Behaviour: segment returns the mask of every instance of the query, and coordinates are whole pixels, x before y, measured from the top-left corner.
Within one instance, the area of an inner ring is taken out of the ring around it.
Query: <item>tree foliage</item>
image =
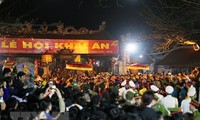
[[[154,47],[153,52],[165,52],[170,50],[171,49],[180,45],[186,45],[187,41],[189,41],[198,42],[200,30],[200,1],[196,0],[143,0],[144,8],[144,17],[148,26],[150,33],[149,31],[149,36],[153,39],[159,40],[157,44]]]

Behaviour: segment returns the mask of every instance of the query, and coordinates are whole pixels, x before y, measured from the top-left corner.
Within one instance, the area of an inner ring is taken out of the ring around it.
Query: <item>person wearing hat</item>
[[[173,97],[171,94],[173,93],[174,89],[172,86],[167,86],[165,89],[165,90],[167,94],[167,96],[161,99],[160,102],[162,104],[167,108],[173,108],[178,107],[178,102],[177,98]]]
[[[126,98],[126,93],[129,91],[134,93],[133,89],[131,88],[135,87],[135,85],[133,81],[131,79],[130,81],[124,80],[121,84],[123,87],[119,89],[119,96],[122,96],[125,100]]]
[[[156,111],[160,111],[162,113],[163,117],[166,117],[170,115],[170,112],[163,106],[165,105],[163,105],[159,102],[157,101],[159,101],[159,97],[156,96],[154,92],[154,99],[156,103],[150,108],[152,108]]]
[[[119,96],[122,96],[123,92],[127,89],[125,88],[126,82],[126,80],[124,80],[121,84],[121,86],[123,87],[119,88],[118,93]]]
[[[193,120],[200,120],[200,114],[199,110],[200,106],[200,103],[194,100],[191,100],[190,105],[190,109],[194,115],[194,117],[195,119]]]
[[[157,96],[158,97],[158,101],[163,98],[163,95],[162,95],[158,93],[159,89],[157,86],[153,85],[150,86],[150,87],[153,92],[154,92],[154,96]]]
[[[135,94],[134,97],[135,101],[135,105],[138,106],[142,105],[141,104],[141,98],[142,96],[138,94]]]
[[[135,103],[134,94],[133,92],[129,91],[126,93],[126,100],[125,98],[126,102],[120,105],[122,107],[126,105],[133,105]]]
[[[196,93],[196,88],[192,86],[188,89],[187,96],[181,103],[181,107],[183,111],[183,113],[188,113],[186,112],[191,113],[193,112],[189,110],[191,109],[189,108],[191,100],[194,99],[195,99]]]

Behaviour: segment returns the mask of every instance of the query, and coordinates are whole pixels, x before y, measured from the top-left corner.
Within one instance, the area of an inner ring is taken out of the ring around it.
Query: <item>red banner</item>
[[[117,54],[118,52],[118,41],[116,40],[79,40],[59,39],[42,39],[24,38],[0,38],[0,53],[28,53],[39,54],[43,54],[49,51],[50,53],[55,54],[60,50],[65,49],[65,48],[68,49],[73,50],[73,53],[76,54]]]

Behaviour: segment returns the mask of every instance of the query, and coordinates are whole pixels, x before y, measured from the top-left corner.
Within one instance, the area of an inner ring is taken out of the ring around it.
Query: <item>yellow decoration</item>
[[[81,62],[81,57],[82,56],[78,55],[77,56],[74,61],[74,62],[79,63]]]
[[[43,62],[47,63],[52,62],[52,55],[42,55],[42,62]]]
[[[144,88],[140,90],[139,93],[141,95],[143,95],[147,90],[148,89]]]
[[[149,66],[145,67],[139,67],[133,66],[129,66],[126,68],[133,70],[149,70]]]
[[[75,70],[83,70],[92,71],[94,69],[92,68],[84,68],[76,67],[66,66],[66,69]]]
[[[47,83],[45,79],[42,83],[43,86],[46,86]]]
[[[190,45],[197,44],[195,42],[191,41],[185,41],[184,44]]]

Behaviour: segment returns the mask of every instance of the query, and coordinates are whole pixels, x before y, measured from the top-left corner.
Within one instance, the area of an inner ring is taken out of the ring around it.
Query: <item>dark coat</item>
[[[141,108],[140,115],[142,119],[143,120],[158,120],[156,112],[151,108],[145,107],[146,108],[142,109]]]
[[[26,93],[31,92],[29,91],[31,90],[27,89],[22,88],[24,87],[24,84],[18,79],[17,78],[14,82],[14,88],[17,92],[17,96],[22,98],[23,97],[24,97]]]

